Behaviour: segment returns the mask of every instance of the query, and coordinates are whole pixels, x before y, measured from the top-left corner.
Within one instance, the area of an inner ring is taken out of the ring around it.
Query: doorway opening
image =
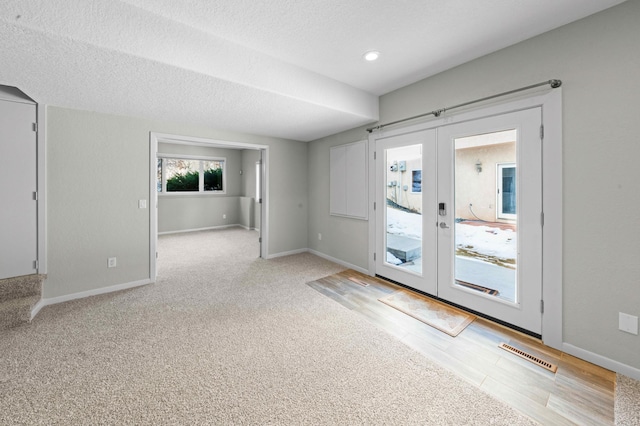
[[[212,237],[222,234],[213,231],[236,227],[245,229],[254,241],[257,257],[267,257],[269,222],[267,213],[268,193],[267,171],[269,146],[156,133],[150,132],[150,277],[154,282],[157,275],[158,235],[181,234],[197,231],[205,232]]]

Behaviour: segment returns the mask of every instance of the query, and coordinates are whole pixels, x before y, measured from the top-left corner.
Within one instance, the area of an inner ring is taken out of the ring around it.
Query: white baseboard
[[[46,306],[44,303],[44,299],[40,299],[34,306],[31,311],[30,317],[29,321],[33,320],[33,319],[39,312],[42,308]]]
[[[281,257],[305,253],[309,251],[308,249],[304,248],[305,249],[300,249],[272,254],[267,255],[266,259],[272,259],[276,258]]]
[[[349,263],[336,258],[330,256],[312,249],[304,248],[306,249],[300,249],[284,252],[277,253],[268,255],[265,259],[270,259],[287,256],[303,253],[310,253],[322,258],[343,266],[347,268],[352,269],[365,274],[369,275],[369,271],[366,269]]]
[[[115,285],[66,295],[50,298],[43,298],[32,308],[31,315],[31,320],[35,317],[41,309],[47,306],[83,298],[119,291],[133,288],[153,283],[155,282],[149,279]]]
[[[600,355],[575,346],[565,342],[563,345],[563,351],[568,354],[575,356],[579,358],[597,365],[615,372],[640,381],[640,369],[633,367]]]
[[[308,252],[320,257],[348,268],[362,273],[368,275],[369,275],[369,271],[366,269],[349,263],[317,251],[308,248]]]
[[[158,232],[158,235],[164,235],[182,233],[194,232],[212,230],[218,229],[222,229],[234,227],[245,227],[239,224],[231,224],[229,225],[223,225],[210,227],[190,229],[171,231]]]

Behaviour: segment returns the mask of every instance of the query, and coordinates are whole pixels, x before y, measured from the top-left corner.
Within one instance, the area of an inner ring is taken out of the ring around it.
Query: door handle
[[[444,229],[448,229],[451,227],[449,226],[444,222],[440,222],[439,227],[440,225],[440,228]]]

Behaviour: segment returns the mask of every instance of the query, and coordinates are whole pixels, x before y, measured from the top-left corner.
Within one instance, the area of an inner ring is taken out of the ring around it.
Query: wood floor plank
[[[517,392],[512,388],[488,376],[480,388],[513,407],[534,420],[544,425],[575,425],[572,421],[554,411],[550,410],[544,405],[537,403]]]
[[[559,376],[556,380],[556,389],[553,393],[552,403],[549,407],[558,410],[561,406],[563,411],[568,409],[585,414],[589,417],[597,418],[605,424],[614,416],[614,392],[604,392],[599,388],[567,376]]]
[[[420,344],[429,344],[443,351],[447,350],[453,342],[454,338],[432,327],[428,326],[423,331],[416,331],[408,333],[405,339],[409,340],[418,341],[425,341]]]
[[[340,295],[326,285],[326,282],[317,281],[306,283],[312,288],[324,295],[339,303],[345,307],[349,309],[353,309],[356,307],[349,302]]]
[[[500,354],[495,353],[476,343],[468,339],[468,340],[456,338],[446,350],[447,354],[469,365],[486,374],[493,370],[495,364],[501,359]]]
[[[551,394],[549,399],[548,406],[553,411],[568,419],[573,421],[578,424],[599,425],[613,425],[612,420],[614,416],[613,404],[609,407],[601,405],[595,406],[590,404],[589,398],[585,398],[584,394],[577,392],[573,389],[564,388],[564,390]]]
[[[556,389],[553,374],[546,376],[522,367],[518,361],[505,358],[501,358],[489,372],[488,375],[493,379],[508,386],[522,395],[542,405],[546,405],[550,395]]]
[[[466,363],[448,355],[445,351],[412,334],[409,334],[402,339],[403,343],[445,368],[463,378],[474,385],[479,387],[486,378],[485,374]]]
[[[563,353],[559,364],[564,370],[573,372],[572,374],[585,380],[592,381],[602,384],[606,388],[612,389],[615,387],[616,373],[593,364],[587,361],[582,360],[569,354]]]

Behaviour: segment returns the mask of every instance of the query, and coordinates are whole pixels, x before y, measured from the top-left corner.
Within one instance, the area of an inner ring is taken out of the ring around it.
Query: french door
[[[434,225],[437,217],[433,207],[437,201],[436,172],[436,153],[437,135],[436,130],[432,129],[393,137],[376,140],[376,223],[380,225],[376,237],[376,273],[385,277],[430,294],[437,295],[437,230]]]
[[[524,110],[392,137],[376,139],[376,273],[405,285],[541,335],[542,255],[542,151],[540,135],[541,115],[540,107]]]

